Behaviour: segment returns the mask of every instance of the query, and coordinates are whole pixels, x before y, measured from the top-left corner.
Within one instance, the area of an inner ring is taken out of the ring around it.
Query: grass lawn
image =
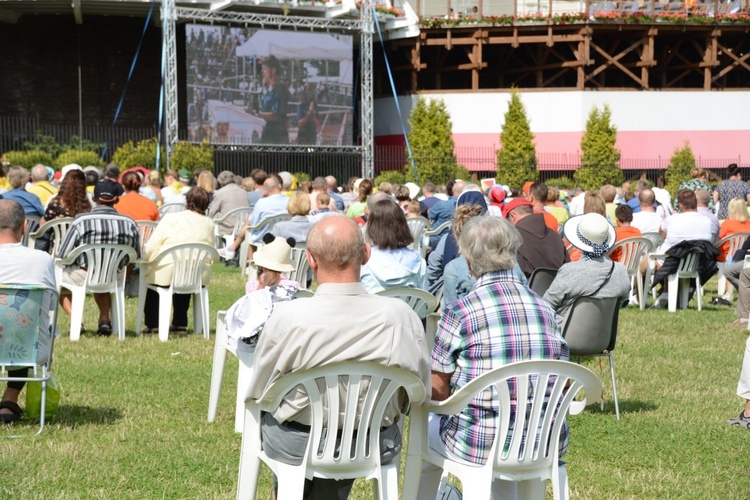
[[[54,372],[64,391],[58,413],[38,439],[0,440],[0,498],[234,498],[241,437],[233,432],[237,366],[229,356],[217,419],[212,425],[206,421],[213,343],[196,334],[170,336],[168,343],[160,343],[156,335],[134,336],[135,298],[127,301],[128,336],[125,342],[94,336],[97,308],[89,296],[85,319],[86,332],[76,344],[68,339],[68,318],[62,313],[60,324],[63,335],[55,345]],[[724,327],[734,319],[731,308],[708,305],[700,313],[691,301],[691,309],[671,314],[666,311],[630,308],[622,312],[615,358],[622,421],[615,420],[607,360],[589,362],[588,367],[605,375],[606,406],[603,413],[596,404],[571,419],[571,443],[566,457],[572,497],[586,498],[743,498],[750,490],[747,457],[750,453],[750,432],[728,427],[727,418],[736,417],[744,403],[735,394],[747,332]],[[216,265],[211,288],[211,316],[231,305],[245,290],[238,270]],[[370,486],[359,480],[351,498],[370,498]],[[271,475],[265,469],[259,498],[267,498]],[[709,284],[705,302],[715,293],[715,281]],[[30,423],[19,428],[32,434]],[[0,437],[9,429],[0,428]]]

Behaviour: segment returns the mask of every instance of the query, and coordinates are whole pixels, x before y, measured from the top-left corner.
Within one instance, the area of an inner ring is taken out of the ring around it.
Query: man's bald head
[[[343,271],[356,271],[357,277],[365,256],[365,244],[363,235],[357,223],[346,217],[335,216],[325,218],[311,227],[307,236],[307,250],[323,272],[336,273]]]
[[[653,206],[655,202],[655,195],[652,189],[646,188],[641,190],[638,197],[640,205]]]
[[[273,194],[277,194],[281,192],[281,184],[274,176],[270,176],[263,182],[263,188],[269,195]]]

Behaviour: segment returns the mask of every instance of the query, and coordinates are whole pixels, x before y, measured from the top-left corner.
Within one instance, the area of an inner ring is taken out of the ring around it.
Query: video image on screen
[[[205,139],[212,144],[257,145],[307,145],[352,146],[353,86],[353,38],[347,35],[188,24],[186,28],[186,68],[189,141],[199,142]]]

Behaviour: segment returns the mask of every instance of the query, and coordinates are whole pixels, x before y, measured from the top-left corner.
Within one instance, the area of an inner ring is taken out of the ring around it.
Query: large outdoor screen
[[[353,86],[353,40],[351,36],[335,34],[225,27],[190,24],[186,28],[186,65],[189,138],[192,142],[207,139],[210,143],[245,145],[254,144],[352,146]]]

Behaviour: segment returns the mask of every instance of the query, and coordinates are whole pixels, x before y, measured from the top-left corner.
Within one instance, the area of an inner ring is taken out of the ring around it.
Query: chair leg
[[[609,351],[608,355],[610,366],[611,375],[613,388],[613,394],[616,413],[617,420],[620,420],[620,416],[618,398],[616,386],[615,369],[613,354]]]
[[[644,310],[646,305],[646,297],[644,293],[644,289],[643,276],[640,271],[635,275],[636,282],[639,301],[639,306],[640,310]]]
[[[168,340],[169,330],[171,317],[170,319],[172,304],[172,294],[171,289],[159,287],[157,287],[157,292],[159,296],[159,310],[158,335],[160,341],[165,342]]]
[[[672,274],[667,278],[668,284],[668,310],[673,313],[676,312],[678,299],[679,287],[679,281],[676,274]]]
[[[204,331],[204,327],[202,310],[203,308],[202,298],[202,294],[199,292],[192,295],[193,305],[193,320],[194,326],[193,330],[196,334],[200,333]]]
[[[702,310],[702,304],[703,288],[700,283],[700,278],[695,278],[696,284],[696,296],[698,312]]]
[[[46,411],[46,401],[48,382],[47,380],[43,380],[41,384],[41,394],[40,421],[40,425],[39,429],[35,435],[36,436],[40,435],[43,430],[45,425]]]
[[[236,353],[239,362],[236,401],[235,426],[235,432],[240,433],[243,429],[245,414],[243,410],[246,393],[254,372],[254,353],[241,351]]]
[[[207,341],[210,337],[210,301],[207,287],[202,287],[201,292],[201,305],[202,317],[203,331],[204,337]]]
[[[255,500],[260,471],[260,460],[256,453],[251,449],[246,449],[244,441],[251,438],[243,432],[243,440],[242,449],[240,457],[240,463],[237,493],[237,499],[248,499]],[[256,435],[254,439],[260,439]]]
[[[546,481],[538,479],[531,479],[527,480],[519,481],[517,485],[518,491],[517,499],[542,499],[545,497]],[[556,481],[552,480],[554,494],[555,485]],[[553,498],[557,499],[558,497],[556,493]]]
[[[125,293],[124,288],[118,288],[112,298],[112,303],[115,307],[116,311],[112,318],[116,318],[116,323],[115,325],[119,340],[124,342],[125,338],[126,327],[125,306]]]
[[[140,335],[142,330],[145,302],[147,291],[145,273],[143,265],[140,269],[139,276],[138,297],[136,314],[135,331],[136,335]]]
[[[210,388],[208,412],[208,422],[212,422],[215,420],[222,383],[227,351],[225,346],[226,342],[226,338],[224,330],[224,326],[217,323],[217,329],[212,367],[212,371]]]
[[[398,500],[399,497],[398,492],[399,468],[393,463],[381,466],[381,474],[379,478],[373,482],[373,498],[383,500]]]
[[[76,289],[71,289],[71,310],[70,337],[71,341],[78,341],[80,338],[81,326],[83,318],[83,314],[85,298],[86,293],[85,288],[78,288]]]

